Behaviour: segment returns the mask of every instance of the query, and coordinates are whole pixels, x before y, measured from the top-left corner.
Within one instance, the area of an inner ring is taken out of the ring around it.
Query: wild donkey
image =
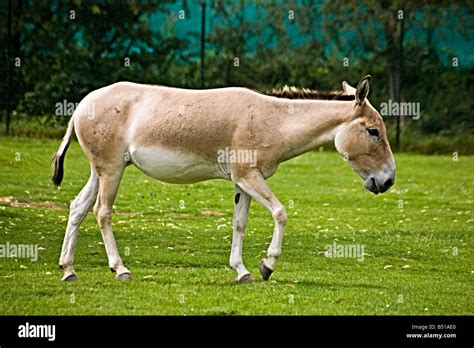
[[[265,95],[243,88],[228,88],[205,90],[189,90],[121,82],[94,91],[83,99],[74,113],[62,142],[54,157],[54,183],[59,186],[63,177],[63,161],[74,130],[81,146],[91,162],[91,173],[88,182],[71,204],[69,218],[59,263],[64,272],[63,280],[71,281],[77,279],[73,269],[73,261],[79,226],[94,203],[94,212],[101,230],[110,266],[120,280],[131,279],[130,272],[123,264],[118,252],[111,225],[112,208],[125,167],[131,163],[150,176],[164,182],[184,184],[219,178],[235,182],[235,205],[230,265],[237,273],[237,281],[243,283],[253,280],[242,260],[242,247],[250,203],[252,197],[271,212],[275,225],[273,237],[265,259],[260,264],[260,271],[264,281],[269,278],[281,253],[282,240],[287,217],[284,207],[264,181],[275,173],[280,163],[314,149],[324,143],[334,140],[338,151],[365,181],[364,187],[376,194],[387,190],[394,183],[395,165],[382,118],[367,100],[370,76],[365,76],[355,89],[343,81],[344,92],[332,95],[338,100],[316,100],[320,95],[314,91],[285,88],[270,95]],[[251,151],[256,154],[256,162],[218,160],[219,154],[224,150]]]

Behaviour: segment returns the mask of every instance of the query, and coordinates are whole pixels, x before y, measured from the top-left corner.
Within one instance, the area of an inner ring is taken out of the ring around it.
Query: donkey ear
[[[370,86],[369,82],[372,76],[368,75],[365,77],[358,83],[357,88],[355,94],[356,103],[360,105],[364,102],[369,92]]]
[[[343,90],[345,95],[355,95],[356,89],[348,84],[346,81],[343,81],[342,84]]]

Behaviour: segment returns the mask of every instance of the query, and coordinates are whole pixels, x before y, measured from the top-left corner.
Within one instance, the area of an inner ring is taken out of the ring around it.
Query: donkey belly
[[[130,156],[133,164],[146,174],[158,180],[171,183],[185,184],[219,178],[229,179],[231,174],[227,175],[224,170],[216,164],[191,154],[186,154],[157,147],[140,148],[131,146],[130,151]]]

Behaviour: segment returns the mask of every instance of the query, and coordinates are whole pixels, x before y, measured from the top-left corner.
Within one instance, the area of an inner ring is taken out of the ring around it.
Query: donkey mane
[[[347,95],[342,91],[321,91],[305,88],[301,88],[293,86],[289,86],[285,85],[284,87],[273,89],[272,91],[264,93],[267,95],[279,98],[292,99],[304,99],[327,100],[345,100],[350,101],[355,99],[355,95]]]

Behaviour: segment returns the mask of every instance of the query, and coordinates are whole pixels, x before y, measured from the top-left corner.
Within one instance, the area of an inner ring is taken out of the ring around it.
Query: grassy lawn
[[[73,142],[66,158],[64,180],[60,191],[50,184],[50,159],[59,144],[59,140],[45,140],[0,138],[0,244],[36,244],[40,246],[38,262],[27,259],[0,258],[0,315],[72,315],[99,314],[244,315],[474,315],[473,280],[474,276],[473,231],[474,157],[460,155],[457,162],[450,156],[397,155],[397,181],[388,193],[376,196],[363,189],[362,182],[335,152],[310,153],[283,164],[269,183],[286,208],[289,216],[282,253],[277,269],[268,283],[261,280],[258,267],[272,236],[273,224],[270,214],[253,201],[244,247],[244,263],[257,280],[253,283],[241,285],[234,283],[235,273],[228,265],[232,230],[233,184],[225,181],[213,181],[183,186],[160,183],[146,176],[133,167],[127,168],[114,208],[114,232],[122,257],[135,278],[130,282],[118,282],[109,270],[100,232],[91,212],[84,222],[79,235],[75,266],[79,280],[75,283],[62,283],[58,261],[68,214],[68,205],[88,179],[89,165],[77,142]],[[335,242],[340,245],[356,244],[365,247],[363,261],[353,258],[331,258],[324,255],[326,246]]]

